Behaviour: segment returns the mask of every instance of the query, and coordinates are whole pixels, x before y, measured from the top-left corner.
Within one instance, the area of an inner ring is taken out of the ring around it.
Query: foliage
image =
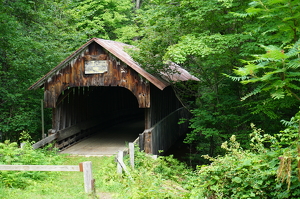
[[[194,186],[190,186],[190,179],[192,172],[183,164],[171,157],[160,157],[155,159],[145,153],[136,151],[135,161],[136,165],[135,170],[130,169],[128,157],[124,157],[125,162],[130,175],[122,174],[117,174],[115,156],[107,157],[103,156],[99,157],[69,156],[63,156],[63,165],[77,165],[81,162],[88,161],[92,161],[93,177],[95,180],[95,185],[96,191],[95,195],[89,195],[84,192],[83,177],[81,172],[59,172],[54,175],[49,176],[46,181],[38,181],[22,189],[16,188],[0,187],[0,197],[4,199],[13,198],[19,199],[24,198],[31,198],[35,199],[42,198],[47,198],[51,199],[60,198],[69,199],[76,198],[80,199],[93,198],[176,198],[189,198],[189,190]]]
[[[282,126],[278,120],[283,119],[289,119],[295,112],[296,100],[289,98],[273,101],[266,95],[258,95],[248,101],[239,100],[254,88],[246,84],[240,85],[236,82],[229,81],[223,74],[230,74],[235,67],[242,68],[244,64],[238,60],[250,60],[251,55],[263,52],[258,44],[275,45],[282,41],[282,36],[288,33],[292,29],[281,28],[283,23],[291,23],[296,18],[290,19],[286,18],[280,22],[274,22],[281,17],[288,16],[290,7],[297,6],[296,2],[286,5],[288,1],[273,2],[265,1],[246,1],[224,0],[205,1],[201,0],[187,1],[183,0],[174,2],[161,0],[157,1],[144,1],[141,8],[137,13],[137,23],[139,27],[140,40],[136,41],[139,50],[131,54],[144,68],[153,73],[158,73],[162,70],[168,70],[168,63],[171,61],[181,65],[200,80],[197,84],[181,84],[177,83],[173,85],[177,93],[183,100],[184,105],[193,113],[193,117],[190,121],[191,132],[184,141],[196,150],[196,154],[190,154],[191,157],[198,154],[208,154],[212,156],[220,153],[220,144],[230,136],[232,132],[236,132],[237,138],[244,147],[250,146],[246,136],[250,131],[249,125],[252,121],[269,132],[278,132]],[[293,78],[297,69],[293,69],[290,74],[289,84],[296,90],[298,79]],[[263,9],[266,4],[268,9],[270,4],[272,10],[256,10],[256,6]],[[291,12],[297,16],[297,8],[293,8]],[[268,30],[278,28],[277,32]],[[295,55],[286,59],[295,59]],[[237,77],[246,81],[245,77]],[[289,40],[284,40],[287,46]],[[278,12],[282,13],[273,18]],[[261,75],[266,71],[260,71]],[[272,61],[267,59],[263,60]]]
[[[253,18],[257,21],[254,23],[245,25],[248,31],[244,33],[246,34],[255,36],[259,39],[255,42],[266,52],[262,51],[252,56],[252,59],[243,59],[244,66],[234,69],[234,73],[239,76],[228,76],[235,81],[239,81],[244,84],[251,84],[253,89],[249,92],[244,94],[242,100],[252,97],[252,98],[256,95],[264,96],[261,103],[268,104],[274,104],[270,106],[276,107],[274,100],[269,100],[270,97],[265,94],[269,94],[272,99],[287,99],[287,96],[291,96],[295,98],[294,102],[289,103],[289,107],[295,107],[296,100],[299,101],[300,99],[296,92],[299,90],[299,83],[298,79],[299,75],[298,71],[299,51],[299,2],[286,0],[279,1],[273,0],[261,0],[259,1],[253,1],[246,10],[246,14],[234,13],[234,15],[243,18]]]
[[[185,142],[198,151],[195,153],[208,153],[213,156],[220,152],[219,145],[233,132],[237,132],[243,144],[248,144],[244,138],[249,132],[248,124],[254,117],[247,109],[239,99],[245,87],[229,80],[224,77],[221,73],[230,73],[233,69],[232,65],[242,65],[237,60],[250,55],[257,50],[254,44],[249,45],[249,41],[253,39],[250,35],[243,34],[245,30],[243,26],[250,21],[234,16],[229,12],[240,12],[247,8],[249,1],[206,1],[200,0],[186,1],[184,0],[173,2],[162,0],[158,1],[146,1],[137,14],[137,20],[140,25],[140,40],[135,42],[140,51],[131,54],[144,68],[153,73],[158,73],[162,70],[170,71],[167,66],[170,61],[175,62],[201,80],[192,84],[178,83],[173,85],[177,93],[183,100],[181,100],[184,104],[193,114],[193,118],[190,122],[190,126],[192,130]],[[267,120],[263,125],[263,127],[269,128]]]
[[[186,188],[188,183],[187,178],[190,171],[184,164],[175,159],[171,156],[165,157],[158,157],[156,160],[143,152],[135,151],[135,169],[133,170],[128,166],[128,174],[123,173],[122,175],[116,173],[116,164],[113,158],[110,158],[110,161],[105,168],[97,172],[96,176],[98,180],[98,186],[102,187],[102,191],[106,191],[116,193],[116,198],[187,198],[189,194]],[[129,166],[129,158],[125,157],[124,163]]]
[[[56,151],[49,150],[45,149],[41,149],[33,150],[30,143],[27,139],[29,134],[23,131],[21,136],[22,140],[25,145],[21,149],[16,142],[11,142],[8,140],[0,144],[0,164],[5,165],[48,165],[57,164],[61,162],[62,160],[60,156],[56,155]],[[36,181],[43,180],[47,179],[50,174],[49,172],[27,171],[28,172],[18,171],[0,171],[1,186],[6,186],[14,188],[24,188],[29,185]]]
[[[74,31],[69,27],[69,19],[67,11],[63,10],[70,1],[69,0],[51,1],[46,0],[30,1],[23,0],[13,1],[1,0],[0,3],[0,42],[0,109],[1,113],[0,118],[0,132],[3,140],[9,139],[13,141],[17,141],[20,134],[23,130],[29,131],[34,139],[38,139],[40,134],[40,103],[42,96],[42,91],[27,91],[27,88],[59,62],[68,53],[72,47],[68,44],[73,35]]]
[[[226,150],[226,155],[213,158],[209,156],[204,156],[208,159],[213,162],[209,165],[205,166],[200,166],[197,172],[198,178],[197,177],[198,186],[192,190],[192,198],[271,198],[299,198],[300,194],[299,189],[300,184],[297,175],[297,170],[296,170],[298,162],[295,158],[296,151],[289,154],[294,156],[293,161],[289,161],[289,169],[288,173],[285,173],[287,167],[283,168],[283,163],[288,157],[282,157],[282,153],[287,150],[282,143],[283,139],[277,136],[275,137],[265,133],[261,130],[252,125],[253,131],[251,134],[251,150],[244,150],[236,140],[234,135],[230,138],[230,142],[224,142],[221,147]],[[293,136],[296,132],[289,132],[289,136]],[[279,161],[279,156],[281,160]]]
[[[298,71],[299,66],[300,65],[296,63],[299,62],[299,50],[300,40],[290,47],[289,51],[285,54],[284,50],[275,46],[263,46],[267,52],[264,54],[260,54],[255,56],[256,59],[252,61],[248,61],[244,67],[240,67],[234,70],[235,74],[239,75],[239,78],[232,77],[232,79],[241,80],[241,83],[245,84],[254,83],[258,83],[258,86],[251,92],[245,95],[242,100],[248,99],[247,98],[262,92],[266,92],[270,93],[271,98],[276,99],[280,99],[286,96],[294,96],[299,102],[300,98],[296,93],[300,88],[298,85],[300,83],[298,78],[300,74]]]
[[[97,37],[105,39],[115,40],[117,39],[125,41],[130,41],[135,35],[135,27],[133,22],[132,24],[132,11],[133,5],[132,1],[128,0],[106,0],[96,1],[87,0],[83,1],[73,1],[75,2],[72,7],[72,14],[76,31],[78,31],[80,35],[79,39],[81,43],[86,41],[93,37]]]

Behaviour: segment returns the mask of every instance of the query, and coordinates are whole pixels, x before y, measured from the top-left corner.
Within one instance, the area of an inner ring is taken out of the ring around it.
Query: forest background
[[[263,148],[254,147],[253,140],[267,141],[267,136],[279,136],[276,147],[285,149],[291,156],[283,156],[282,160],[294,159],[299,162],[300,150],[298,142],[299,112],[300,68],[299,48],[300,2],[295,0],[181,0],[176,1],[166,0],[103,0],[99,1],[87,0],[0,0],[0,140],[17,141],[22,131],[27,131],[35,141],[41,138],[40,101],[43,97],[43,90],[30,91],[26,89],[85,42],[94,37],[119,41],[137,46],[139,52],[131,52],[133,57],[147,70],[154,73],[165,68],[169,61],[175,62],[190,72],[200,80],[199,82],[176,83],[172,84],[185,106],[190,110],[193,116],[189,122],[191,131],[183,141],[189,145],[190,152],[187,156],[191,165],[199,165],[208,162],[202,155],[207,154],[211,157],[224,154],[224,149],[234,150],[221,144],[231,137],[232,143],[239,142],[244,149],[254,149],[259,153]],[[51,124],[50,112],[46,112],[46,124]],[[264,146],[271,150],[274,143],[269,140]],[[235,183],[240,183],[238,178],[233,178]],[[252,139],[248,136],[252,131]],[[282,151],[278,155],[287,153]]]

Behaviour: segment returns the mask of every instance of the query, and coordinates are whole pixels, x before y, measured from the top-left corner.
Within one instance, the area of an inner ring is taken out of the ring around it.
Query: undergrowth
[[[0,164],[7,165],[53,165],[61,163],[63,159],[61,156],[58,156],[55,150],[41,149],[33,150],[32,146],[27,133],[23,131],[20,141],[25,144],[21,149],[16,142],[11,142],[8,140],[4,141],[4,143],[0,143]],[[50,176],[56,174],[52,172],[28,171],[0,171],[0,186],[15,188],[24,188],[31,184],[35,183],[37,181],[45,180]]]
[[[97,179],[96,183],[97,187],[104,191],[114,193],[116,198],[163,198],[188,198],[189,192],[187,188],[188,177],[191,171],[186,165],[173,158],[172,156],[154,158],[136,150],[135,153],[135,167],[133,170],[128,166],[128,173],[118,174],[116,171],[116,163],[114,157],[111,157],[109,162],[106,167],[96,172]],[[125,164],[130,165],[128,156],[125,156],[124,160]]]
[[[297,140],[295,140],[295,134],[297,135],[299,131],[292,130],[289,126],[287,129],[276,136],[272,136],[264,133],[261,129],[258,129],[252,124],[253,132],[251,135],[251,150],[244,150],[236,140],[234,134],[229,141],[222,144],[222,148],[226,150],[226,154],[215,158],[207,156],[203,156],[213,162],[209,165],[199,166],[194,183],[194,187],[191,192],[191,198],[209,198],[213,199],[220,198],[272,198],[284,198],[295,199],[300,197],[300,185],[298,177],[298,164],[299,160],[297,152]]]

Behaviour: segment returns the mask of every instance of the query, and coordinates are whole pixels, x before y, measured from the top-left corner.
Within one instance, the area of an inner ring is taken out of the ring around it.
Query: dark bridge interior
[[[144,109],[140,109],[136,98],[130,91],[125,88],[121,87],[89,87],[89,91],[86,94],[82,93],[86,98],[82,105],[82,108],[86,109],[88,116],[90,120],[94,118],[110,118],[118,120],[124,120],[132,118],[140,117],[144,117]]]
[[[57,141],[58,148],[66,148],[84,138],[91,136],[92,134],[98,136],[94,140],[99,140],[100,144],[100,138],[111,140],[110,143],[115,139],[118,143],[123,142],[124,146],[126,142],[135,140],[144,129],[144,108],[139,108],[139,107],[136,97],[128,89],[121,87],[87,87],[79,88],[70,88],[59,97],[60,102],[55,110],[61,120],[58,122],[61,136],[60,136]],[[76,131],[79,131],[70,136],[69,134]],[[122,129],[116,127],[122,125]],[[115,127],[115,129],[110,128]]]

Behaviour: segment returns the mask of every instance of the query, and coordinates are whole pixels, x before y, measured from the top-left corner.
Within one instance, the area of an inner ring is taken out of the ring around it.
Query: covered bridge
[[[144,129],[137,137],[139,142],[140,149],[147,153],[158,154],[159,150],[167,150],[182,135],[187,131],[187,124],[178,124],[179,119],[189,117],[188,111],[182,106],[168,80],[176,81],[199,80],[175,64],[171,64],[169,68],[176,72],[169,75],[162,73],[158,76],[154,76],[146,71],[131,58],[125,49],[134,47],[119,42],[101,39],[97,38],[93,38],[82,46],[29,88],[30,89],[44,88],[44,103],[46,108],[52,108],[52,126],[47,137],[34,145],[37,148],[55,140],[57,148],[63,148],[91,134],[96,133],[102,128],[117,124],[126,120],[137,118],[142,118]]]

